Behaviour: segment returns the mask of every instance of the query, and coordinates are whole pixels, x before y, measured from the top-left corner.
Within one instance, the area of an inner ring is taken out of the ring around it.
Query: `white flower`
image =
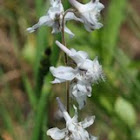
[[[75,9],[79,12],[76,13],[77,16],[81,18],[87,31],[91,32],[92,30],[101,28],[103,25],[99,22],[98,21],[99,15],[100,17],[100,12],[104,7],[105,6],[98,1],[100,0],[92,0],[88,3],[86,4],[82,4],[75,0],[69,0],[69,1],[74,8],[77,8]]]
[[[91,97],[92,88],[92,84],[96,83],[101,79],[103,79],[102,68],[97,59],[96,57],[93,61],[89,59],[88,55],[86,52],[82,51],[77,51],[73,49],[70,50],[59,42],[57,40],[56,43],[62,51],[63,50],[77,65],[77,67],[75,68],[61,66],[57,68],[51,67],[50,66],[50,70],[55,79],[52,83],[60,83],[68,81],[71,81],[70,87],[70,91],[71,97],[75,98],[79,105],[79,109],[82,109],[86,103],[86,98],[88,97],[86,96]]]
[[[79,109],[81,109],[85,106],[87,98],[88,97],[86,96],[91,97],[92,87],[90,82],[89,85],[87,81],[82,81],[84,82],[80,81],[77,80],[76,82],[72,82],[70,86],[70,94],[72,98],[76,99],[76,100],[79,105]]]
[[[58,104],[61,111],[66,122],[66,128],[61,130],[57,128],[52,128],[47,131],[47,135],[51,136],[52,139],[57,140],[62,140],[60,139],[69,140],[97,140],[97,138],[89,134],[85,129],[86,128],[93,124],[94,122],[95,116],[87,117],[84,121],[80,122],[78,122],[78,114],[77,109],[74,105],[75,113],[75,114],[73,118],[70,117],[68,113],[65,109],[59,98],[57,98]]]
[[[77,51],[73,49],[70,50],[65,46],[58,41],[56,41],[56,43],[60,49],[66,53],[77,65],[76,69],[75,70],[76,75],[78,72],[78,75],[76,76],[78,80],[82,81],[87,80],[88,80],[90,84],[90,82],[94,83],[98,81],[99,79],[103,79],[102,71],[102,67],[99,63],[97,57],[93,60],[90,60],[88,54],[86,52],[82,51]]]
[[[41,26],[47,25],[46,26],[52,27],[52,33],[55,33],[53,34],[61,32],[62,28],[62,22],[64,11],[63,4],[62,6],[61,0],[50,0],[50,2],[51,6],[46,14],[47,15],[42,16],[39,20],[37,24],[36,24],[31,27],[27,28],[27,31],[31,33],[35,31],[35,30]],[[65,22],[71,20],[75,20],[80,21],[80,19],[79,19],[72,13],[68,13],[65,17]],[[73,37],[74,35],[66,26],[65,24],[64,26],[64,31],[70,35],[70,37]]]
[[[61,66],[57,68],[53,67],[50,67],[50,71],[53,75],[55,78],[55,80],[51,82],[54,84],[57,83],[61,83],[66,81],[70,81],[74,79],[76,74],[76,70],[72,69],[74,68]]]

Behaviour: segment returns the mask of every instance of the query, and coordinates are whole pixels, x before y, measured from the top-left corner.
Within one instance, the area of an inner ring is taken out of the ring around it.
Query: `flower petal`
[[[85,120],[81,122],[82,127],[85,128],[89,127],[90,126],[94,123],[95,117],[96,116],[90,116],[92,117],[88,117],[84,119]]]
[[[57,128],[52,128],[47,131],[47,135],[51,136],[52,139],[59,140],[63,139],[66,135],[67,131],[67,129],[66,128],[61,130]]]
[[[85,106],[86,102],[87,96],[90,97],[91,97],[91,92],[88,92],[87,87],[86,89],[86,85],[83,84],[82,86],[82,84],[74,83],[72,85],[71,83],[70,90],[71,95],[75,100],[76,98],[76,100],[79,105],[79,109],[81,109]]]
[[[65,25],[64,30],[68,35],[69,33],[70,38],[73,38],[75,35],[70,31],[72,30],[68,29]]]
[[[95,3],[97,5],[97,9],[100,11],[105,8],[103,4],[98,1],[100,0],[96,0]],[[93,0],[91,0],[91,1],[92,1]]]
[[[75,98],[79,106],[80,111],[84,106],[85,106],[87,97],[86,95],[82,95],[84,96],[76,97]]]
[[[87,71],[88,71],[88,70],[93,68],[93,61],[89,59],[87,59],[79,66],[79,70],[80,69]]]
[[[35,31],[35,30],[41,26],[46,25],[51,25],[52,24],[52,20],[47,16],[42,16],[39,20],[39,22],[31,27],[27,28],[27,31],[31,33]]]
[[[71,51],[65,46],[58,41],[55,42],[57,46],[69,56],[71,53]]]
[[[88,58],[88,54],[86,52],[82,51],[77,51],[74,49],[69,50],[69,49],[58,41],[56,41],[56,43],[61,50],[63,51],[70,57],[78,64],[83,62],[84,61]]]
[[[83,51],[76,51],[75,49],[71,49],[71,52],[69,56],[70,57],[74,60],[77,64],[78,65],[84,61],[86,60],[84,59],[87,59],[89,57],[87,53]]]
[[[86,104],[86,102],[87,96],[81,96],[80,98],[76,98],[77,101],[79,105],[79,109],[81,110]]]
[[[97,60],[97,56],[93,61],[93,65],[92,76],[92,81],[93,83],[99,81],[101,78],[104,82],[104,77],[102,67],[99,63],[98,58]]]
[[[75,0],[69,0],[70,4],[75,8],[78,9],[82,8],[82,4]]]
[[[91,84],[87,83],[86,83],[85,79],[80,79],[85,81],[79,81],[76,83],[71,84],[70,89],[71,92],[74,97],[78,98],[79,96],[79,98],[84,95],[90,97],[91,97],[91,93],[92,89]]]
[[[83,22],[81,19],[76,17],[74,13],[70,12],[68,12],[65,17],[65,21],[73,20]]]
[[[57,68],[53,67],[50,67],[50,71],[54,77],[56,77],[55,83],[59,82],[57,83],[59,83],[67,81],[70,81],[74,79],[75,77],[76,71],[73,69],[74,68],[61,66]]]
[[[71,120],[72,120],[70,116],[66,110],[59,97],[56,98],[56,99],[58,103],[59,108],[63,114],[64,120],[65,118],[66,124],[67,122],[71,122]]]
[[[73,140],[89,140],[89,135],[87,131],[80,126],[79,125],[78,123],[77,126],[73,127],[73,131],[71,128],[71,132],[72,132],[70,136],[70,139]]]

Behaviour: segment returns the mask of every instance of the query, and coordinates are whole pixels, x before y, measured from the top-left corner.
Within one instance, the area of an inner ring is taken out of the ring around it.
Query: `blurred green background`
[[[60,96],[65,104],[65,84],[52,86],[50,83],[53,77],[49,74],[49,67],[63,64],[63,53],[61,53],[53,41],[62,39],[60,34],[54,36],[51,33],[51,29],[47,27],[41,27],[37,32],[30,34],[26,33],[26,28],[35,24],[40,16],[44,15],[49,6],[49,1],[41,0],[1,0],[0,3],[0,81],[0,140],[50,140],[46,135],[47,128],[58,126],[61,129],[64,124],[64,120],[59,118],[57,111],[57,105],[55,99],[56,96]],[[100,140],[140,140],[140,7],[140,0],[135,0],[131,1],[125,0],[99,0],[105,5],[105,9],[102,12],[102,16],[101,20],[104,25],[102,29],[89,33],[85,30],[82,24],[71,21],[66,25],[77,35],[71,40],[67,35],[67,45],[78,50],[82,50],[87,51],[93,60],[97,55],[101,64],[102,64],[105,75],[105,81],[93,86],[93,93],[92,98],[88,98],[88,103],[84,110],[80,111],[80,120],[89,115],[96,115],[96,119],[94,124],[89,130],[92,134],[98,136]],[[65,9],[69,8],[70,6],[67,0],[61,2],[63,2]],[[88,0],[81,0],[85,4]]]

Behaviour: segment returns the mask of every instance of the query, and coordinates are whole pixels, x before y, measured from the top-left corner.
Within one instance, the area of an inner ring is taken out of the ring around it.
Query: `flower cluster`
[[[38,23],[31,27],[27,28],[27,32],[28,31],[31,33],[35,31],[35,30],[41,26],[47,25],[46,26],[52,27],[52,33],[55,34],[61,32],[62,28],[62,21],[64,13],[64,9],[62,4],[61,1],[62,0],[50,0],[50,2],[51,6],[46,14],[47,15],[42,16],[39,20]],[[64,22],[71,20],[81,21],[80,20],[80,19],[75,16],[74,13],[70,13],[72,12],[68,13],[65,17],[65,21]],[[70,35],[72,38],[74,35],[66,26],[66,24],[64,27],[64,31]]]
[[[69,1],[73,6],[75,8],[75,12],[68,12],[65,17],[64,19],[64,23],[65,23],[70,20],[74,20],[83,23],[87,31],[89,31],[89,32],[95,29],[98,29],[102,27],[102,24],[98,22],[98,18],[100,15],[100,11],[105,7],[98,1],[100,0],[96,0],[95,2],[92,0],[88,3],[86,4],[82,4],[78,2],[75,0],[69,0]],[[61,0],[50,0],[50,7],[47,13],[39,19],[38,23],[31,27],[27,28],[27,31],[31,33],[35,31],[35,30],[41,26],[47,25],[46,26],[52,27],[52,33],[56,34],[57,33],[61,32],[62,28],[63,17],[65,13],[64,10],[63,6],[61,2]],[[70,37],[73,37],[74,35],[66,26],[65,24],[64,26],[64,31],[70,35]]]
[[[104,8],[104,5],[99,2],[99,0],[95,0],[95,3],[94,0],[92,0],[88,3],[86,4],[82,4],[75,0],[69,0],[69,1],[76,10],[77,10],[76,15],[82,20],[87,31],[91,32],[91,31],[95,29],[99,29],[103,26],[99,21],[98,23],[98,19],[100,15],[100,11]]]
[[[57,98],[57,103],[58,101],[59,108],[61,111],[66,122],[66,128],[65,128],[61,130],[58,128],[52,128],[47,131],[47,135],[51,136],[52,139],[57,140],[65,139],[66,140],[97,140],[97,138],[88,133],[85,129],[87,128],[94,123],[95,116],[88,117],[83,120],[85,121],[79,122],[78,121],[78,115],[77,108],[74,106],[73,106],[75,110],[75,114],[73,118],[71,118],[67,111],[65,109],[59,98]]]
[[[86,52],[82,51],[77,51],[74,49],[69,50],[67,47],[60,43],[61,42],[56,41],[56,43],[60,49],[66,53],[76,64],[77,65],[76,68],[74,68],[66,66],[67,67],[61,66],[57,68],[53,67],[50,67],[50,70],[54,77],[55,77],[54,81],[52,81],[53,84],[60,83],[68,81],[70,81],[70,92],[71,96],[75,98],[79,105],[79,109],[82,109],[84,106],[86,102],[86,96],[91,97],[92,88],[92,84],[96,83],[101,79],[103,79],[102,68],[97,59],[96,57],[93,61],[89,59],[88,55]]]
[[[56,41],[57,46],[70,58],[72,59],[75,64],[75,67],[65,66],[60,66],[56,68],[52,66],[50,67],[50,71],[55,78],[51,83],[56,84],[66,82],[70,82],[69,92],[72,98],[76,100],[79,106],[79,109],[82,109],[86,103],[87,97],[91,97],[92,90],[92,86],[100,80],[104,80],[103,72],[102,71],[102,67],[99,63],[97,57],[93,60],[91,60],[86,52],[82,51],[77,51],[74,49],[69,49],[63,44],[58,41]],[[85,29],[90,32],[103,26],[99,21],[100,13],[105,6],[98,1],[100,0],[92,0],[86,4],[82,4],[75,0],[68,0],[73,7],[73,9],[69,9],[65,11],[61,2],[61,0],[50,0],[50,7],[45,15],[40,18],[37,24],[36,24],[31,27],[27,28],[27,31],[31,33],[40,27],[45,25],[52,28],[52,33],[55,34],[61,32],[63,39],[63,43],[65,42],[64,37],[64,32],[67,33],[71,37],[75,36],[74,35],[71,30],[67,28],[66,23],[67,21],[74,20],[80,22],[84,25]],[[57,140],[65,139],[66,140],[96,140],[97,138],[93,136],[86,131],[86,128],[93,124],[95,118],[94,116],[86,118],[83,122],[78,122],[78,114],[76,106],[74,104],[75,114],[72,119],[61,102],[59,98],[57,98],[58,105],[61,112],[66,122],[66,128],[61,130],[57,128],[52,128],[47,131],[47,135],[49,135],[52,139]]]

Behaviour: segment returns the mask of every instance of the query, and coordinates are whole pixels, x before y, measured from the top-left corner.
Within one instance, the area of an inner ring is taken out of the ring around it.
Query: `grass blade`
[[[111,0],[108,11],[105,22],[105,24],[102,31],[101,36],[101,41],[102,53],[102,57],[104,64],[108,64],[107,65],[111,64],[112,61],[114,56],[116,44],[117,42],[120,29],[122,23],[124,18],[125,10],[127,2],[127,0]]]

